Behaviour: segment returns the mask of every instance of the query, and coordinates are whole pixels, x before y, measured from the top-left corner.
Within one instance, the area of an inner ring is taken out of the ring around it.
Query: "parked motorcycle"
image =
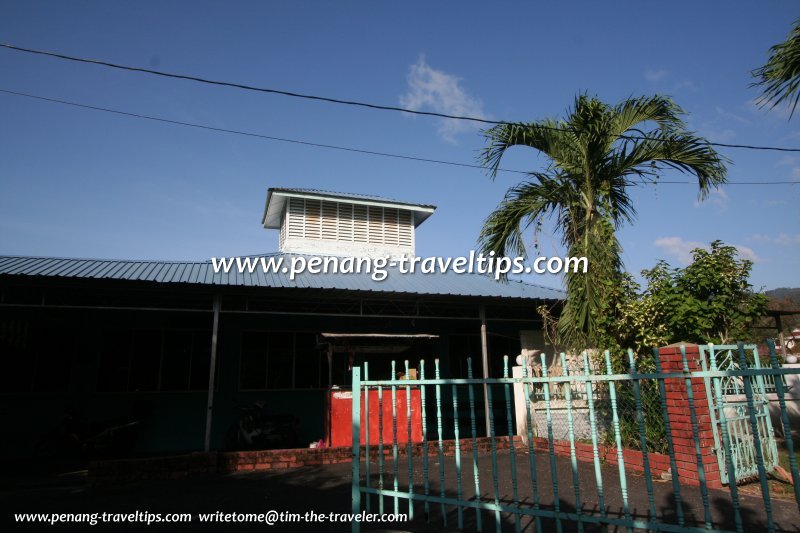
[[[141,417],[134,415],[117,417],[98,422],[89,422],[77,409],[68,408],[63,413],[57,425],[40,437],[35,447],[39,454],[59,460],[83,462],[92,459],[127,455],[133,450],[138,439]]]
[[[296,447],[298,442],[297,433],[298,420],[291,414],[266,414],[264,402],[259,400],[250,405],[235,405],[240,412],[239,421],[229,428],[226,437],[226,447],[231,450],[279,449]]]

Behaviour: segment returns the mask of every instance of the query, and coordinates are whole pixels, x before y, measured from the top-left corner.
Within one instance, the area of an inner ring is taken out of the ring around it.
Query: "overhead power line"
[[[85,104],[9,90],[0,88],[0,93],[7,94],[85,109],[110,113],[117,115],[175,125],[266,140],[276,141],[320,148],[335,150],[428,163],[486,170],[483,166],[479,165],[385,152],[313,142],[213,126],[209,125],[175,120],[156,116]],[[770,181],[727,182],[726,185],[768,185],[795,184],[799,182],[775,180]],[[692,181],[672,180],[658,180],[653,182],[647,181],[639,181],[641,185],[654,184],[692,184]],[[500,168],[500,172],[529,175],[528,171]]]
[[[53,52],[27,48],[5,43],[0,43],[0,47],[15,51],[51,57],[59,59],[101,66],[128,71],[144,73],[164,77],[264,93],[275,94],[291,97],[343,105],[361,107],[377,110],[392,111],[446,119],[468,121],[491,125],[519,125],[524,123],[511,121],[493,120],[484,118],[427,111],[423,111],[393,106],[307,94],[271,88],[259,87],[240,83],[209,79],[205,78],[113,63],[105,61],[79,57]],[[800,152],[800,148],[795,148],[724,143],[708,141],[702,144],[718,147],[767,151],[792,152]],[[644,136],[628,135],[621,135],[620,138],[628,140],[649,140],[661,142],[665,139]],[[542,128],[557,131],[576,131],[575,129],[540,126]]]

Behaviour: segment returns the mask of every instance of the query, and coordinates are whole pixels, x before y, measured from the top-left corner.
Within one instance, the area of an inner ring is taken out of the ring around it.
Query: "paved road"
[[[269,510],[299,513],[348,513],[351,507],[350,465],[341,464],[282,471],[226,475],[163,481],[139,481],[93,488],[82,474],[54,477],[32,477],[4,480],[0,488],[0,508],[6,524],[2,531],[71,531],[76,530],[109,531],[261,531],[274,529],[306,531],[349,531],[350,524],[285,524],[269,527],[263,524],[201,524],[196,514],[219,511],[227,513],[264,513]],[[174,525],[84,527],[56,526],[21,527],[13,522],[13,513],[30,512],[87,513],[103,511],[125,513],[144,511],[155,513],[192,513],[195,519],[189,524]],[[430,504],[430,523],[426,522],[423,504],[417,504],[414,520],[401,524],[367,526],[363,530],[440,531],[456,530],[457,510],[446,508],[447,525],[442,524],[439,504]],[[598,515],[598,494],[593,465],[579,463],[582,512]],[[576,509],[570,459],[557,458],[559,509],[572,512]],[[709,506],[715,528],[734,529],[733,513],[728,492],[711,490],[709,494]],[[602,470],[606,510],[610,516],[622,516],[622,500],[616,467],[604,466]],[[675,501],[671,482],[655,482],[655,504],[659,520],[676,524]],[[629,474],[628,483],[630,510],[634,516],[646,519],[648,507],[645,478]],[[746,531],[765,529],[764,501],[758,497],[742,496],[742,515]],[[773,501],[772,506],[780,531],[800,531],[798,508],[794,502]],[[539,455],[538,466],[540,506],[552,510],[555,499],[547,455]],[[703,526],[704,514],[700,490],[684,486],[681,495],[688,523]],[[502,501],[513,503],[513,488],[510,478],[510,455],[498,454],[498,493]],[[519,500],[525,505],[532,504],[528,456],[517,454]],[[479,464],[481,493],[487,502],[494,499],[490,456],[481,456]],[[475,492],[471,456],[464,457],[463,498],[473,497]],[[454,460],[445,458],[445,494],[455,496],[457,489]],[[431,494],[439,494],[439,462],[433,457],[429,465]],[[463,512],[464,531],[476,530],[476,512],[466,508]],[[421,493],[423,482],[421,459],[415,458],[414,490]],[[494,531],[495,513],[483,511],[481,517],[484,531]],[[401,461],[398,467],[400,488],[407,485],[407,463]],[[501,515],[502,530],[513,530],[514,516]],[[393,485],[392,466],[387,462],[385,483],[388,488]],[[523,516],[522,531],[534,531],[533,524]],[[555,522],[543,521],[543,531],[555,530]],[[393,498],[385,498],[385,510],[392,511],[394,503]],[[372,485],[377,484],[377,465],[372,464]],[[564,522],[564,531],[575,531],[574,525]],[[407,503],[399,501],[400,512],[407,512]],[[377,510],[377,500],[372,500],[372,511]],[[586,531],[600,530],[587,526]]]

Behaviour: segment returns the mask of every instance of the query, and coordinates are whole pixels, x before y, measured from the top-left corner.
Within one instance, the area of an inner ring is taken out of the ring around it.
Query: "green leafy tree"
[[[768,61],[765,65],[753,71],[753,76],[758,80],[751,85],[762,88],[762,94],[756,101],[761,107],[768,106],[772,108],[784,102],[790,107],[790,119],[793,114],[800,100],[800,17],[795,22],[786,40],[770,48]]]
[[[547,119],[538,122],[498,125],[484,132],[488,145],[482,152],[481,161],[495,178],[502,158],[512,146],[528,146],[547,156],[547,164],[543,171],[529,173],[531,179],[510,189],[503,201],[485,221],[479,238],[482,250],[500,255],[527,255],[522,232],[533,224],[537,232],[551,216],[570,256],[587,257],[590,266],[587,273],[567,273],[565,281],[568,297],[558,324],[559,342],[568,347],[583,348],[599,341],[597,325],[599,313],[608,307],[613,292],[619,283],[622,269],[621,249],[615,233],[622,225],[633,221],[637,212],[628,193],[629,186],[657,180],[665,169],[674,169],[697,177],[701,199],[712,189],[725,181],[726,169],[723,159],[705,140],[687,131],[682,118],[685,112],[669,98],[661,96],[630,98],[612,106],[592,97],[580,95],[565,120]]]
[[[750,325],[766,311],[767,297],[754,293],[748,281],[752,266],[752,261],[737,259],[737,249],[715,240],[707,249],[693,249],[693,262],[685,268],[671,268],[665,261],[659,261],[653,269],[642,271],[647,283],[644,290],[626,273],[612,294],[611,303],[601,315],[598,326],[601,332],[602,346],[611,350],[613,371],[626,373],[629,368],[627,348],[634,349],[638,371],[649,372],[656,370],[651,348],[679,342],[728,344],[738,340],[750,341]],[[640,397],[645,420],[645,436],[649,450],[665,452],[664,425],[657,380],[641,380]],[[617,400],[620,411],[620,431],[624,446],[638,448],[640,438],[633,408],[635,396],[630,383],[626,382],[617,386]],[[611,406],[608,400],[601,400],[598,405],[600,412],[610,416]]]
[[[683,270],[677,269],[672,271],[657,267],[657,271],[650,271],[647,275],[660,283],[659,288],[652,296],[665,306],[666,326],[670,333],[670,342],[687,341],[697,343],[713,342],[717,344],[728,344],[733,342],[754,340],[749,337],[750,328],[754,321],[765,313],[768,299],[765,295],[755,293],[748,281],[753,261],[737,259],[736,247],[724,245],[721,241],[713,241],[710,250],[700,248],[692,251],[693,262]]]
[[[714,240],[708,250],[699,248],[692,251],[693,262],[685,268],[671,268],[665,261],[659,261],[653,269],[642,271],[648,285],[643,292],[627,274],[617,290],[613,304],[600,322],[604,343],[616,353],[630,346],[644,360],[650,359],[652,347],[678,342],[728,344],[738,341],[752,341],[752,326],[766,311],[768,299],[765,295],[755,293],[749,282],[753,261],[738,259],[736,248]]]

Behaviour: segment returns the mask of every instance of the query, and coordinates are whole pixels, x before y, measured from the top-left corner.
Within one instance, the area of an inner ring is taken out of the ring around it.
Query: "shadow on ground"
[[[146,531],[262,531],[269,529],[300,531],[350,531],[350,523],[284,523],[269,527],[261,523],[200,523],[198,513],[265,513],[270,510],[288,513],[349,513],[351,509],[351,465],[339,464],[290,470],[229,474],[159,481],[137,481],[105,486],[91,486],[84,472],[58,475],[34,474],[3,479],[0,491],[0,507],[6,525],[2,531],[64,531],[87,530],[91,527],[35,525],[14,523],[14,513],[131,513],[137,511],[156,513],[189,513],[193,515],[192,523],[150,525]],[[569,512],[623,518],[626,513],[617,467],[601,467],[604,511],[599,507],[600,492],[593,465],[580,463],[575,473],[568,458],[557,457],[555,483],[552,475],[548,455],[535,456],[538,505],[543,509]],[[505,452],[497,456],[499,474],[495,490],[490,456],[480,456],[478,462],[480,493],[483,501],[498,501],[511,505],[518,500],[522,507],[531,508],[534,504],[530,457],[523,453],[516,453],[517,473],[516,486],[510,475],[511,454]],[[453,458],[444,458],[444,484],[440,484],[440,464],[437,457],[430,457],[428,467],[428,489],[431,494],[455,498],[460,492],[462,499],[472,499],[476,495],[472,456],[462,458],[461,483]],[[446,532],[458,530],[459,510],[452,506],[445,507],[443,521],[441,505],[435,503],[425,504],[416,502],[413,520],[395,524],[364,524],[363,531],[389,530]],[[735,526],[733,510],[728,490],[708,492],[708,513],[715,528],[733,530]],[[670,482],[654,482],[653,506],[660,522],[678,524],[677,501]],[[627,481],[628,514],[636,519],[647,521],[650,507],[644,477],[629,474]],[[680,496],[686,525],[703,527],[706,514],[700,489],[682,486]],[[766,530],[766,518],[762,499],[742,495],[741,515],[745,531]],[[797,531],[797,507],[794,501],[773,501],[772,508],[779,531]],[[480,519],[484,531],[494,531],[497,515],[493,512],[462,508],[460,513],[464,531],[476,531]],[[421,458],[415,458],[413,465],[413,489],[417,495],[425,491],[424,466]],[[401,491],[408,488],[408,463],[399,461],[396,480]],[[394,488],[394,469],[390,459],[384,465],[384,488]],[[501,531],[513,531],[516,515],[503,513],[499,517]],[[102,528],[108,531],[140,531],[146,528],[141,524],[117,525]],[[535,531],[535,524],[531,517],[519,516],[522,531]],[[378,464],[370,463],[370,487],[378,486]],[[384,512],[394,512],[394,497],[383,497]],[[557,524],[551,519],[541,519],[542,531],[555,530]],[[408,513],[408,500],[398,499],[398,512]],[[379,512],[379,501],[374,495],[370,501],[370,512]],[[576,531],[575,523],[562,521],[563,531]],[[573,480],[576,473],[580,490],[580,505]],[[586,524],[585,531],[601,531],[599,526]]]

